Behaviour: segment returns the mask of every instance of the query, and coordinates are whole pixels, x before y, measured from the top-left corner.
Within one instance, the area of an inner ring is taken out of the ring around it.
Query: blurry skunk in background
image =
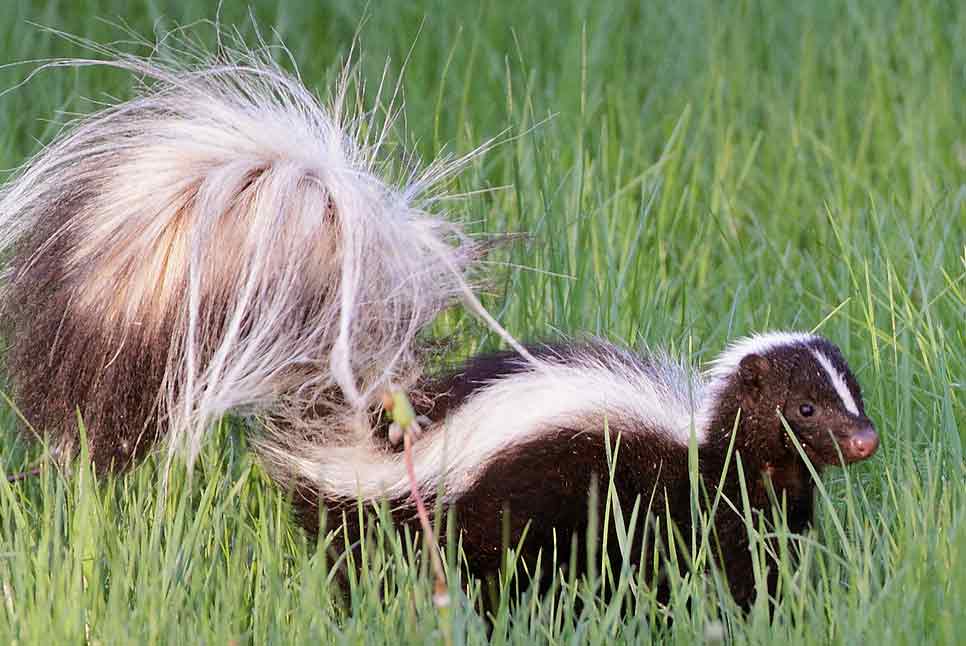
[[[27,164],[3,190],[0,206],[0,243],[14,255],[5,268],[2,304],[17,402],[28,422],[52,438],[57,451],[69,456],[76,447],[76,407],[88,428],[91,454],[99,469],[125,467],[163,437],[193,460],[206,429],[228,410],[258,418],[267,429],[337,444],[365,442],[366,416],[390,383],[407,388],[422,370],[414,336],[458,295],[470,293],[464,276],[480,249],[457,225],[426,211],[438,183],[460,168],[469,158],[436,162],[397,187],[382,180],[381,148],[391,123],[373,132],[363,114],[344,115],[346,78],[330,106],[323,107],[303,85],[263,56],[244,52],[188,68],[126,57],[99,64],[122,68],[148,79],[137,97],[80,120]]]
[[[297,492],[296,505],[306,527],[316,530],[319,503],[336,511],[363,501],[389,500],[397,522],[413,522],[413,509],[402,454],[387,438],[382,401],[387,390],[407,391],[425,430],[414,446],[414,475],[421,493],[454,509],[471,572],[483,576],[498,570],[506,523],[513,545],[529,530],[522,555],[569,558],[569,540],[586,535],[589,490],[595,474],[607,474],[606,442],[621,438],[614,483],[628,509],[639,496],[681,528],[692,523],[687,444],[693,436],[699,450],[700,481],[710,494],[741,500],[731,449],[739,451],[754,508],[770,507],[769,486],[787,498],[790,529],[804,532],[812,518],[812,480],[801,453],[818,467],[868,458],[879,442],[865,413],[858,385],[836,346],[811,334],[772,333],[745,340],[726,350],[706,376],[657,354],[639,355],[600,341],[521,347],[479,306],[467,283],[483,250],[453,222],[434,212],[436,187],[470,158],[436,162],[398,182],[387,181],[380,151],[389,128],[371,129],[361,115],[345,115],[345,81],[328,106],[260,53],[236,52],[186,65],[124,57],[93,63],[121,68],[145,79],[136,96],[77,121],[19,170],[0,193],[0,244],[7,255],[0,305],[15,402],[32,430],[50,439],[56,457],[67,460],[79,449],[78,411],[83,419],[93,461],[100,472],[128,467],[162,441],[192,462],[211,423],[230,411],[247,418],[255,450],[278,483]],[[480,314],[515,350],[476,357],[452,373],[426,374],[432,362],[415,337],[459,297]],[[737,602],[747,605],[754,595],[747,530],[739,513],[721,504],[714,518],[722,563]],[[639,560],[654,537],[641,535],[630,555]],[[803,448],[799,451],[782,426],[783,416]]]

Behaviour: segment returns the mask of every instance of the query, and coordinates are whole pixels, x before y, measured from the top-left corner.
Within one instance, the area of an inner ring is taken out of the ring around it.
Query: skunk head
[[[813,464],[820,466],[861,461],[872,456],[878,448],[879,440],[873,425],[866,415],[859,386],[838,348],[824,338],[806,334],[776,333],[749,338],[735,344],[716,361],[711,371],[715,410],[712,432],[730,433],[740,408],[736,446],[750,449],[770,459],[784,454],[797,452],[782,423],[783,417]]]
[[[843,459],[847,464],[871,457],[878,448],[879,439],[872,423],[866,415],[859,385],[837,347],[822,338],[809,345],[807,351],[798,349],[796,367],[788,376],[788,389],[782,409],[782,414],[814,463],[825,464],[838,464]]]

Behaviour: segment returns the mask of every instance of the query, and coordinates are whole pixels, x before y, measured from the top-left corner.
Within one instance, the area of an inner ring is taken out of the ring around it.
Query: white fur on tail
[[[424,210],[432,197],[425,192],[466,162],[467,158],[433,163],[421,174],[407,174],[405,185],[394,186],[381,177],[380,148],[385,133],[358,114],[343,113],[343,86],[330,106],[323,106],[297,79],[282,72],[267,56],[243,52],[190,67],[122,57],[112,61],[67,61],[50,65],[108,65],[150,79],[136,98],[105,109],[72,125],[66,134],[38,154],[0,194],[0,248],[10,249],[36,229],[62,204],[84,195],[76,210],[64,213],[35,255],[50,253],[59,239],[71,240],[62,262],[73,290],[66,316],[121,330],[174,321],[163,390],[157,394],[163,420],[169,428],[172,448],[187,448],[189,460],[195,456],[206,429],[226,412],[265,413],[277,434],[303,431],[317,440],[329,433],[355,430],[346,417],[359,420],[389,382],[409,383],[418,373],[413,339],[453,298],[469,292],[463,275],[477,247],[453,224]]]

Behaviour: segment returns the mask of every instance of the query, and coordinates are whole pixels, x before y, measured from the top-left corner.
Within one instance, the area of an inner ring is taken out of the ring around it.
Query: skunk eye
[[[809,403],[803,403],[799,408],[799,413],[804,417],[809,417],[813,415],[815,411],[815,409],[813,405]]]

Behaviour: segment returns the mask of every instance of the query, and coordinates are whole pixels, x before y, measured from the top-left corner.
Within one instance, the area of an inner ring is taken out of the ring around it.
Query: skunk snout
[[[879,445],[879,437],[871,421],[865,420],[857,425],[855,429],[850,432],[844,437],[839,439],[839,443],[843,457],[847,463],[862,461],[874,455]]]

